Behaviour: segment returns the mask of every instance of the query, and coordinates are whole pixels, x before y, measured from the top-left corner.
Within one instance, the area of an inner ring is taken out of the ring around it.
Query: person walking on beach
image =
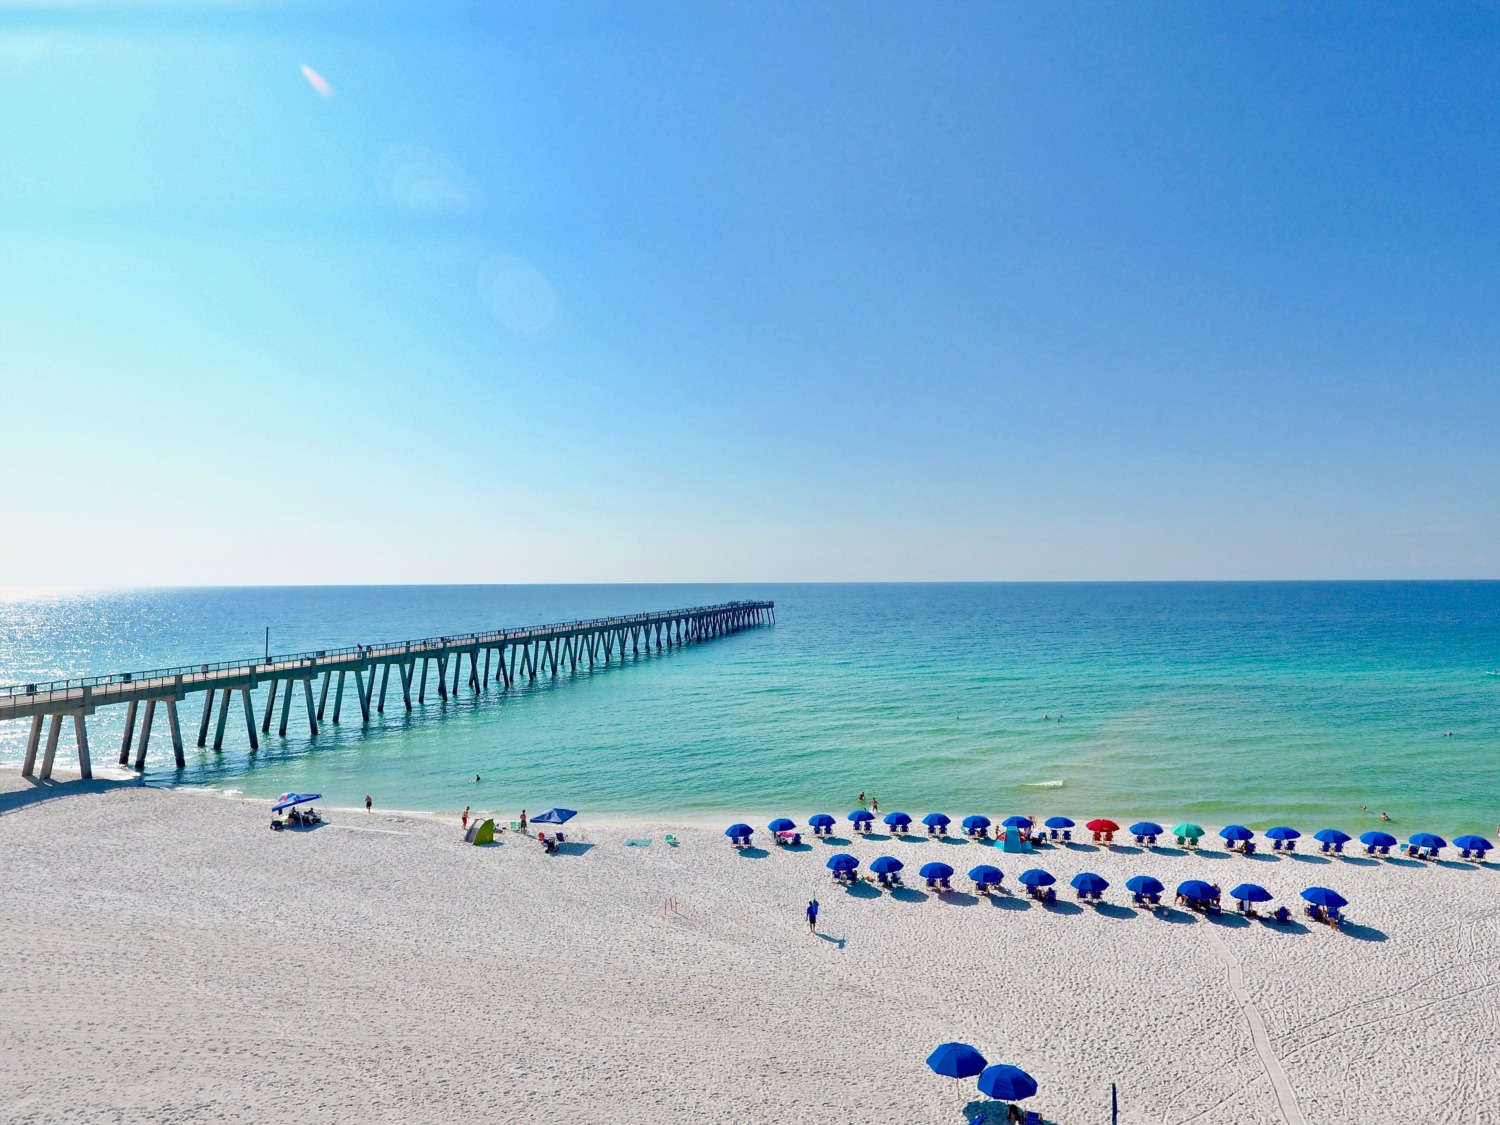
[[[470,812],[470,807],[466,805],[461,818],[462,825],[466,830]]]
[[[367,812],[372,811],[372,800],[370,795],[366,795],[364,802]]]
[[[816,933],[818,910],[819,912],[819,902],[815,899],[810,900],[806,909],[806,916],[810,932]]]
[[[519,822],[520,826],[520,830],[523,835],[527,832],[527,815],[525,810],[523,809],[520,814]]]

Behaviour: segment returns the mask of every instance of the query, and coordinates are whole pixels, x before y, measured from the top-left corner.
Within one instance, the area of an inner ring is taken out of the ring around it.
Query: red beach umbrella
[[[1118,831],[1120,826],[1113,821],[1106,818],[1100,818],[1089,821],[1086,826],[1087,830],[1094,832],[1111,832]]]

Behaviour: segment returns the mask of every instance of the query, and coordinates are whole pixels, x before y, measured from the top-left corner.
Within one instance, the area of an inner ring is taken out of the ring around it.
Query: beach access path
[[[1289,857],[1049,849],[1029,858],[970,843],[876,839],[735,852],[717,828],[685,822],[602,823],[580,815],[571,845],[555,856],[507,831],[495,847],[465,847],[457,819],[327,809],[327,827],[270,833],[268,804],[101,782],[40,787],[0,773],[0,1119],[6,1122],[288,1121],[692,1123],[957,1123],[975,1088],[932,1076],[922,1061],[937,1043],[958,1039],[1036,1076],[1042,1091],[1028,1104],[1052,1123],[1108,1122],[1109,1083],[1118,1083],[1123,1123],[1363,1124],[1500,1120],[1500,867]],[[1302,919],[1282,930],[1236,917],[1154,916],[1131,907],[1125,879],[1152,873],[1172,887],[1185,878],[1261,882],[1290,906],[1305,885],[1330,884],[1350,899],[1351,928],[1341,934]],[[832,887],[823,863],[834,850],[906,861],[909,890],[895,895]],[[1002,867],[1008,886],[1025,866],[1057,875],[1060,903],[1049,909],[1018,896],[975,897],[962,873],[982,861]],[[1085,869],[1111,881],[1103,907],[1076,904],[1066,882]],[[956,868],[955,893],[929,896],[915,869],[932,858]],[[820,899],[819,935],[810,934],[802,913],[810,896]]]

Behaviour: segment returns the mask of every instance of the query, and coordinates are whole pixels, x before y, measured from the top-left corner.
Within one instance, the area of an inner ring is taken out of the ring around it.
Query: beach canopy
[[[990,819],[982,815],[971,815],[964,818],[962,822],[962,826],[965,831],[972,831],[981,828],[986,828],[990,827],[991,823]]]
[[[753,830],[749,825],[742,823],[737,823],[728,827],[725,831],[726,837],[735,838],[751,835]]]
[[[1373,830],[1363,833],[1360,837],[1360,841],[1367,846],[1389,847],[1397,845],[1397,839],[1392,835],[1383,831]]]
[[[1134,894],[1149,895],[1155,895],[1163,892],[1164,886],[1160,881],[1153,877],[1145,875],[1137,875],[1127,881],[1126,888]]]
[[[1350,840],[1349,835],[1336,828],[1325,828],[1318,831],[1313,838],[1320,842],[1330,844],[1343,844]]]
[[[1331,909],[1338,909],[1347,905],[1347,900],[1337,892],[1325,887],[1311,887],[1301,892],[1301,897],[1312,904]]]
[[[487,818],[480,822],[472,824],[469,831],[466,835],[466,841],[476,846],[490,844],[494,842],[495,825],[493,819]]]
[[[1024,816],[1016,815],[1012,815],[1004,820],[1002,823],[1004,827],[1024,828],[1028,829],[1032,827],[1033,823],[1030,819]]]
[[[273,812],[280,812],[299,804],[308,803],[322,798],[321,794],[286,793],[281,795],[273,806]]]
[[[1204,880],[1186,880],[1177,887],[1177,895],[1192,900],[1212,900],[1218,893],[1212,885]]]
[[[855,871],[859,865],[858,859],[852,855],[845,853],[840,853],[832,856],[827,862],[826,867],[834,872]]]
[[[1457,838],[1453,841],[1453,845],[1462,849],[1474,851],[1485,852],[1491,849],[1493,845],[1485,837],[1474,835],[1465,835]]]
[[[1040,869],[1029,869],[1021,874],[1018,878],[1019,882],[1028,887],[1046,886],[1055,883],[1055,878],[1049,873]]]
[[[986,1068],[979,1076],[978,1087],[981,1093],[1003,1101],[1018,1101],[1033,1096],[1039,1090],[1036,1082],[1029,1074],[1014,1066],[1001,1064]]]
[[[578,814],[574,810],[560,808],[552,808],[530,819],[530,824],[549,824],[562,825]]]
[[[986,1061],[982,1055],[970,1045],[954,1042],[939,1045],[928,1057],[926,1061],[930,1069],[936,1074],[957,1079],[974,1077],[985,1069]]]
[[[1075,822],[1070,818],[1063,816],[1054,816],[1048,818],[1044,823],[1047,828],[1052,829],[1060,829],[1071,828],[1075,826]]]
[[[866,810],[858,810],[848,814],[848,820],[856,824],[872,822],[874,818],[873,814]]]
[[[1277,826],[1266,831],[1265,835],[1270,839],[1278,841],[1294,840],[1300,838],[1301,834],[1298,830],[1285,826]]]
[[[884,818],[884,823],[890,826],[902,826],[910,824],[911,818],[907,813],[898,811],[887,814]]]
[[[819,813],[811,816],[808,822],[810,827],[819,828],[831,827],[836,823],[834,817],[825,813]]]
[[[1113,821],[1106,818],[1098,818],[1088,822],[1085,827],[1092,832],[1112,832],[1119,830],[1119,825]]]
[[[1410,836],[1409,843],[1420,848],[1440,849],[1447,846],[1446,841],[1441,837],[1431,833],[1417,833]]]
[[[1200,838],[1205,834],[1205,830],[1201,826],[1191,822],[1183,822],[1173,828],[1172,834],[1180,837],[1196,839]]]
[[[774,833],[779,833],[791,831],[796,828],[796,824],[793,820],[784,817],[772,820],[768,826],[768,830]]]
[[[1163,834],[1162,826],[1153,822],[1143,821],[1132,825],[1129,830],[1133,835],[1146,836],[1155,836]]]
[[[899,860],[890,856],[880,856],[869,865],[871,871],[877,874],[888,874],[900,871],[905,865]]]
[[[975,882],[981,884],[998,883],[1002,880],[1003,875],[999,868],[989,865],[980,865],[975,867],[968,872],[968,877]]]
[[[1094,873],[1082,872],[1073,877],[1070,885],[1076,890],[1085,894],[1102,894],[1109,886],[1108,882],[1102,877]]]
[[[1231,890],[1230,895],[1234,899],[1246,902],[1266,902],[1271,901],[1273,897],[1267,889],[1255,884],[1243,883]]]
[[[1249,841],[1255,834],[1245,826],[1237,825],[1229,825],[1222,829],[1219,834],[1226,842]]]
[[[921,866],[919,873],[920,877],[928,879],[943,879],[952,878],[955,869],[945,863],[934,861]]]
[[[950,818],[945,814],[938,812],[931,812],[924,817],[922,823],[928,827],[946,827],[950,822]]]

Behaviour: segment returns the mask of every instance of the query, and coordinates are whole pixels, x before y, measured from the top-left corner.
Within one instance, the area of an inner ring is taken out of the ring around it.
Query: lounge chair
[[[1378,854],[1389,857],[1390,853],[1390,845],[1381,845],[1377,847]]]
[[[936,877],[929,877],[926,881],[928,890],[935,890],[939,889],[938,885],[938,881]]]
[[[1283,842],[1278,839],[1272,841],[1273,851],[1280,851],[1282,848]]]
[[[1153,834],[1146,837],[1146,842],[1147,846],[1153,847],[1157,846],[1158,836]]]
[[[1042,1117],[1035,1111],[1027,1110],[1026,1113],[1024,1125],[1044,1125]]]
[[[1114,841],[1114,834],[1112,830],[1104,834],[1104,842],[1111,845]]]
[[[1461,850],[1460,854],[1460,858],[1464,860],[1468,860],[1472,858],[1471,849],[1466,848]]]
[[[1134,843],[1138,846],[1144,846],[1145,842],[1145,837],[1142,835],[1134,835]]]
[[[1155,907],[1161,904],[1160,893],[1154,893],[1147,896],[1147,899],[1151,906]]]
[[[1257,845],[1250,841],[1246,841],[1243,845],[1243,852],[1247,855],[1254,854]]]
[[[940,885],[943,890],[950,890],[952,889],[949,877],[943,877],[939,879]]]
[[[1343,842],[1338,842],[1334,844],[1334,852],[1338,854],[1342,854],[1343,848]]]
[[[1178,836],[1175,838],[1177,847],[1182,847],[1186,846],[1186,837]]]
[[[1329,842],[1322,842],[1320,850],[1321,854],[1329,854],[1332,849],[1332,844]]]
[[[1101,842],[1103,833],[1097,831],[1093,833],[1093,842],[1097,843]]]
[[[1419,848],[1414,845],[1410,845],[1407,850],[1407,855],[1412,858],[1419,858]]]
[[[1071,842],[1071,830],[1065,828],[1062,832],[1062,837],[1065,842]]]
[[[1296,840],[1289,840],[1285,842],[1285,850],[1288,852],[1295,852]]]

